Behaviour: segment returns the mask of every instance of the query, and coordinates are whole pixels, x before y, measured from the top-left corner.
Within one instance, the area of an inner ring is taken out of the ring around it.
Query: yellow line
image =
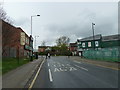
[[[35,76],[33,80],[28,89],[29,90],[31,90],[35,82],[40,71],[43,64],[45,60],[43,60]]]
[[[109,68],[115,70],[120,70],[120,69],[112,67],[100,65],[99,64],[95,64],[87,62],[84,63],[87,63],[92,64],[98,66],[106,68]]]

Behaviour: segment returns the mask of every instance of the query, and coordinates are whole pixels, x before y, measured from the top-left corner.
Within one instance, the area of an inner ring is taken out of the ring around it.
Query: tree
[[[68,45],[70,41],[70,40],[67,36],[63,36],[61,37],[57,39],[56,38],[56,42],[57,46],[53,48],[53,51],[57,53],[59,55],[69,55],[70,51],[68,49]]]
[[[42,41],[41,46],[46,46],[46,42],[44,41]]]
[[[68,45],[68,44],[70,40],[67,36],[63,36],[61,37],[56,40],[56,44],[59,46],[64,45],[62,44]]]
[[[2,4],[0,4],[0,19],[1,19],[9,23],[10,24],[11,24],[14,22],[11,20],[10,19],[7,15],[7,14],[4,10],[2,6]]]

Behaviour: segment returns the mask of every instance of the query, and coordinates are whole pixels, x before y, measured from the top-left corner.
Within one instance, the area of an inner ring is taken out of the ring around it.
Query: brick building
[[[73,56],[77,55],[77,43],[70,43],[69,45],[69,49],[72,53]]]
[[[29,57],[29,53],[31,52],[32,48],[31,46],[30,48],[30,44],[31,40],[29,36],[20,28],[17,28],[5,22],[6,21],[1,20],[2,24],[2,57]]]
[[[48,50],[51,50],[50,46],[38,46],[38,52],[44,52]]]

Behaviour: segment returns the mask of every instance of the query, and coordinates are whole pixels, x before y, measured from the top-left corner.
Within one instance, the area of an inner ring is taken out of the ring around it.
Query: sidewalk
[[[81,58],[78,56],[71,56],[70,59],[73,60],[74,60],[87,63],[92,64],[103,67],[110,68],[116,70],[120,70],[120,63],[116,62],[112,62],[104,61],[97,60],[93,60],[82,58]]]
[[[26,84],[32,76],[34,73],[34,72],[41,63],[43,59],[44,58],[40,58],[37,60],[35,60],[29,63],[19,67],[16,69],[9,72],[2,76],[2,88],[24,88]]]

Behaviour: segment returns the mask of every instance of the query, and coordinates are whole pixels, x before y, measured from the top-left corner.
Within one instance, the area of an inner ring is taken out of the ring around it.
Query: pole
[[[32,17],[41,16],[39,15],[33,15],[35,16],[31,16],[31,39],[32,37]],[[32,45],[32,49],[30,59],[31,57],[30,61],[33,61],[33,42]]]
[[[92,27],[93,33],[93,49],[95,49],[95,41],[94,30],[94,25],[96,24],[92,23]]]
[[[32,35],[32,15],[31,17],[31,37]]]
[[[32,52],[31,50],[30,61],[33,61],[32,55],[33,57],[33,51]],[[31,39],[32,37],[32,15],[31,17]],[[33,50],[33,46],[32,45],[32,50]]]
[[[36,49],[36,35],[35,37],[35,51]]]

